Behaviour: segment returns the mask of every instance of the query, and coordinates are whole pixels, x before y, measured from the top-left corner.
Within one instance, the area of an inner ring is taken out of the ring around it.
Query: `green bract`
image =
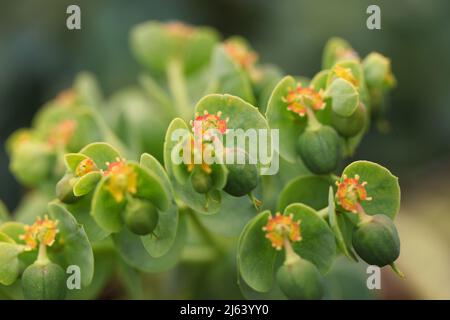
[[[118,296],[140,299],[150,294],[154,297],[171,293],[171,283],[178,283],[176,297],[184,298],[185,292],[192,292],[193,297],[210,297],[210,290],[220,287],[220,297],[240,297],[264,299],[310,299],[335,298],[331,269],[336,257],[341,254],[355,262],[360,258],[369,264],[390,265],[399,273],[394,263],[400,253],[400,241],[393,221],[400,208],[400,189],[397,178],[386,168],[368,161],[356,161],[347,165],[339,175],[339,164],[354,154],[375,119],[379,125],[385,105],[384,96],[395,84],[389,59],[373,52],[362,60],[346,40],[333,37],[324,48],[322,67],[311,79],[300,75],[287,75],[276,66],[258,63],[258,55],[244,38],[234,36],[222,41],[215,30],[173,22],[149,21],[136,26],[130,33],[131,51],[144,68],[136,83],[104,98],[95,76],[84,72],[78,75],[71,87],[43,106],[28,129],[18,129],[6,142],[12,173],[29,191],[11,215],[0,200],[0,297],[33,299],[93,299],[99,297],[110,280],[125,291]],[[79,276],[81,290],[67,290],[65,286]],[[162,273],[166,274],[148,277],[142,273]],[[237,263],[237,286],[231,280],[235,275]],[[81,274],[72,274],[75,265]]]

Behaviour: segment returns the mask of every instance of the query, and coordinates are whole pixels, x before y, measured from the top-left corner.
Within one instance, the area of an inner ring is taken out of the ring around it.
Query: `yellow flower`
[[[24,240],[26,244],[25,250],[28,251],[35,249],[39,243],[43,243],[47,246],[52,246],[55,240],[56,235],[59,231],[57,228],[58,220],[50,220],[46,214],[43,220],[38,216],[34,224],[30,226],[28,225],[24,227],[26,233],[20,235],[20,239]]]
[[[117,203],[119,203],[123,201],[126,193],[135,194],[137,191],[137,174],[134,170],[132,166],[128,165],[122,160],[119,160],[108,165],[108,169],[105,173],[109,178],[106,188],[112,195]]]
[[[358,88],[359,85],[358,80],[354,77],[353,73],[350,68],[346,68],[339,66],[335,66],[333,69],[334,74],[338,77],[348,81]]]

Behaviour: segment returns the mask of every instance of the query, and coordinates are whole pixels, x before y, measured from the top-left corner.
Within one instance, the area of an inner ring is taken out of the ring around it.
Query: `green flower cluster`
[[[94,77],[84,72],[76,78],[73,86],[43,107],[36,116],[30,129],[19,129],[7,141],[12,173],[29,191],[14,215],[0,209],[0,295],[11,298],[46,299],[95,298],[115,274],[128,290],[130,297],[140,297],[132,288],[136,286],[137,272],[160,273],[187,262],[221,264],[232,255],[237,254],[238,283],[245,297],[253,297],[255,292],[268,298],[321,299],[326,293],[326,275],[338,255],[380,266],[390,265],[400,274],[394,263],[400,252],[400,242],[393,220],[400,206],[400,190],[397,178],[379,164],[360,160],[341,167],[345,159],[353,155],[373,120],[380,121],[385,105],[385,95],[395,84],[388,58],[373,52],[363,59],[342,39],[331,39],[325,46],[321,71],[311,79],[286,75],[276,67],[259,63],[257,54],[243,38],[235,37],[224,40],[212,29],[177,23],[148,22],[134,27],[130,37],[132,51],[144,69],[136,86],[121,90],[108,99],[104,98]],[[231,148],[224,141],[235,139],[229,132],[251,130],[268,132],[279,129],[279,148],[268,139],[271,162],[279,162],[280,171],[274,175],[260,175],[267,163],[253,156],[251,144]],[[81,269],[81,291],[67,290],[65,269],[73,264]],[[240,158],[245,162],[207,161],[205,150],[217,159]],[[174,154],[186,161],[174,162]],[[174,139],[180,129],[186,133]]]

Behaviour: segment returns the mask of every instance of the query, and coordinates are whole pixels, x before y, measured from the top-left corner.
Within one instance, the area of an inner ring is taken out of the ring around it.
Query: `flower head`
[[[224,119],[221,118],[222,112],[220,111],[215,114],[210,114],[206,109],[202,115],[197,114],[196,112],[195,119],[191,124],[194,134],[201,136],[203,140],[211,140],[214,135],[212,131],[214,131],[220,134],[225,134],[227,131],[227,124],[229,120],[228,118]]]
[[[340,206],[346,210],[357,214],[357,208],[361,201],[369,201],[373,198],[367,196],[367,193],[365,187],[367,184],[367,182],[359,182],[360,178],[359,175],[355,175],[354,178],[348,178],[345,174],[341,182],[335,182],[338,187],[336,194],[337,201]]]
[[[86,158],[79,163],[76,168],[75,171],[76,176],[81,177],[91,172],[96,171],[98,170],[96,165],[92,159],[88,158]]]
[[[286,215],[282,215],[278,212],[275,216],[270,216],[266,225],[262,230],[266,232],[266,236],[271,242],[273,247],[277,249],[277,250],[281,250],[286,240],[292,242],[300,241],[302,239],[301,235],[300,226],[301,221],[293,221],[293,215],[291,214],[287,216]]]
[[[244,69],[251,69],[257,60],[259,56],[253,51],[248,49],[248,47],[243,43],[239,41],[233,40],[229,40],[224,42],[224,47],[226,51],[233,60]]]
[[[104,175],[109,177],[106,188],[112,195],[117,203],[119,203],[123,201],[126,193],[135,194],[137,191],[137,174],[134,170],[133,167],[128,164],[127,165],[123,159],[117,159],[117,161],[111,163],[107,163],[109,168],[104,172]]]
[[[75,131],[76,127],[76,121],[74,120],[69,119],[60,122],[52,130],[48,139],[50,145],[54,146],[57,145],[65,145],[69,142],[73,135]]]
[[[323,100],[322,93],[321,91],[317,91],[312,88],[308,87],[303,87],[299,83],[296,88],[290,88],[287,95],[282,98],[283,102],[287,103],[287,110],[291,111],[297,114],[303,118],[307,112],[308,107],[314,110],[320,110],[324,108],[325,104]]]
[[[32,250],[36,248],[38,244],[42,243],[48,246],[52,246],[55,240],[56,235],[59,231],[57,228],[58,221],[49,219],[46,214],[43,220],[38,216],[34,224],[30,226],[28,225],[24,227],[26,233],[20,235],[20,239],[24,240],[26,244],[25,250],[28,251]]]
[[[165,29],[173,36],[180,38],[185,39],[189,38],[192,34],[194,30],[195,29],[191,26],[181,22],[176,21],[174,22],[170,22],[165,25]]]

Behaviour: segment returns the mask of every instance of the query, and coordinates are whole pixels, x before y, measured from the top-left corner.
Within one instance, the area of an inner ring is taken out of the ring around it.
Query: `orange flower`
[[[325,104],[322,97],[322,92],[317,92],[312,88],[308,87],[304,88],[299,83],[295,89],[289,89],[288,94],[284,97],[282,97],[282,101],[288,105],[287,110],[291,111],[297,114],[303,118],[307,112],[308,107],[314,110],[320,110],[324,108]]]
[[[38,217],[33,225],[24,227],[26,233],[20,235],[20,239],[24,240],[26,244],[25,250],[28,251],[35,249],[39,243],[43,243],[47,246],[52,246],[55,240],[56,234],[60,231],[56,228],[59,221],[54,220],[50,220],[47,215],[42,219]]]
[[[286,215],[282,215],[278,212],[275,216],[270,216],[266,225],[262,230],[266,232],[266,236],[271,242],[273,247],[277,249],[277,250],[281,250],[286,240],[293,242],[302,240],[300,229],[300,225],[301,221],[293,221],[293,215],[291,214],[287,216]]]
[[[359,175],[355,175],[354,178],[349,178],[345,175],[343,175],[342,182],[335,182],[338,187],[336,194],[337,201],[340,206],[346,210],[355,213],[357,213],[358,204],[362,201],[369,201],[373,199],[367,196],[367,193],[365,187],[367,184],[367,182],[360,183],[359,179],[360,179]]]
[[[192,34],[194,30],[192,26],[176,21],[174,22],[170,22],[165,25],[165,29],[173,36],[186,39],[190,37]]]

